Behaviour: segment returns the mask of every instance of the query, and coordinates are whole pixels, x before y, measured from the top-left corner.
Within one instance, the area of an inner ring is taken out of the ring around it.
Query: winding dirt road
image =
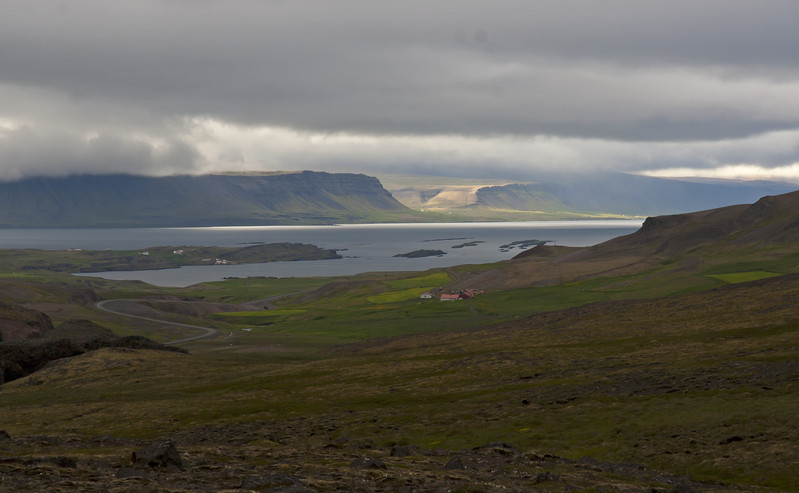
[[[95,303],[95,307],[106,312],[147,321],[199,330],[203,332],[199,335],[180,339],[165,342],[162,344],[170,345],[188,342],[202,339],[214,336],[218,333],[217,329],[209,327],[199,326],[140,316],[115,310],[107,307],[107,303],[123,301],[132,302],[137,302],[143,300],[131,299],[115,299],[102,301]]]

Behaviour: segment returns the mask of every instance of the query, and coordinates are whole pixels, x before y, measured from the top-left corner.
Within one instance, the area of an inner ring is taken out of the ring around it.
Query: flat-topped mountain
[[[0,227],[198,226],[288,224],[319,224],[337,222],[360,222],[400,215],[409,211],[385,190],[376,178],[360,174],[304,172],[261,175],[218,175],[151,177],[127,175],[89,175],[29,178],[20,181],[0,183]]]

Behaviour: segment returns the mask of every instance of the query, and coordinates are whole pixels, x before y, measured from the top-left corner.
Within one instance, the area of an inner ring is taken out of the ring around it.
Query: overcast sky
[[[448,174],[533,179],[542,172],[607,170],[672,175],[799,180],[799,0],[680,0],[362,1],[248,0],[3,0],[0,4],[0,179],[53,174],[123,172],[157,175],[237,170],[312,170]]]

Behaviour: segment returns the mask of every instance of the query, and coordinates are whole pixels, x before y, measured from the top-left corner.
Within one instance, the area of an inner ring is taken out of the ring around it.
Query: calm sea
[[[156,285],[181,287],[204,281],[218,280],[229,277],[267,276],[282,277],[323,276],[344,275],[375,271],[412,271],[463,264],[484,263],[510,259],[521,251],[519,247],[502,247],[511,243],[526,240],[545,240],[559,245],[587,246],[633,232],[641,226],[642,220],[592,220],[588,221],[551,221],[427,224],[389,224],[314,226],[276,226],[176,228],[78,229],[0,229],[0,248],[30,248],[56,250],[72,248],[93,249],[143,249],[155,246],[241,246],[260,243],[289,242],[309,243],[339,251],[345,258],[331,260],[280,262],[218,266],[193,266],[167,270],[97,273],[92,276],[121,280],[139,280]],[[393,256],[420,249],[443,250],[446,255],[413,259]],[[472,246],[454,247],[473,242]]]

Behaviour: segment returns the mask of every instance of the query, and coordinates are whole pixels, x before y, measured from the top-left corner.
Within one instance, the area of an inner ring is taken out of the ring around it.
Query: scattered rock
[[[723,445],[728,444],[739,441],[743,441],[744,439],[743,437],[737,435],[729,437],[728,438],[718,444]]]
[[[10,436],[5,430],[0,430],[0,441],[10,440],[11,437]]]
[[[313,491],[305,486],[298,477],[287,474],[275,474],[263,476],[248,476],[243,479],[240,488],[246,490],[252,490],[260,492],[278,492],[305,493],[313,493]]]
[[[461,458],[456,456],[451,459],[445,464],[444,469],[447,470],[465,470],[466,466],[461,459]]]
[[[385,464],[379,460],[365,457],[353,460],[350,464],[350,468],[361,469],[385,469],[387,468]]]
[[[545,472],[537,474],[535,481],[535,484],[539,484],[544,482],[553,481],[560,481],[560,475],[553,474],[546,470]]]
[[[57,437],[43,435],[39,436],[32,436],[27,438],[27,442],[42,446],[57,446],[61,444],[61,440]]]
[[[74,458],[68,457],[59,456],[57,457],[52,457],[45,459],[45,461],[52,464],[62,468],[73,468],[71,469],[77,468],[77,462]]]
[[[416,456],[417,448],[412,446],[407,446],[393,445],[389,456],[396,457],[404,457],[414,455]]]
[[[504,455],[520,455],[522,452],[514,446],[509,444],[505,442],[490,442],[483,445],[473,448],[474,451],[484,451],[495,452]]]
[[[360,449],[372,449],[376,448],[376,443],[371,439],[366,438],[364,439],[359,439],[351,440],[347,442],[349,446]]]
[[[128,467],[122,467],[116,472],[115,477],[121,479],[125,478],[134,477],[150,478],[150,476],[147,472],[139,470],[134,468]]]
[[[163,442],[155,442],[142,449],[132,452],[132,460],[133,464],[154,468],[172,468],[183,469],[183,464],[180,455],[172,441],[170,440]]]
[[[681,482],[674,487],[671,491],[673,493],[702,493],[685,482]]]

